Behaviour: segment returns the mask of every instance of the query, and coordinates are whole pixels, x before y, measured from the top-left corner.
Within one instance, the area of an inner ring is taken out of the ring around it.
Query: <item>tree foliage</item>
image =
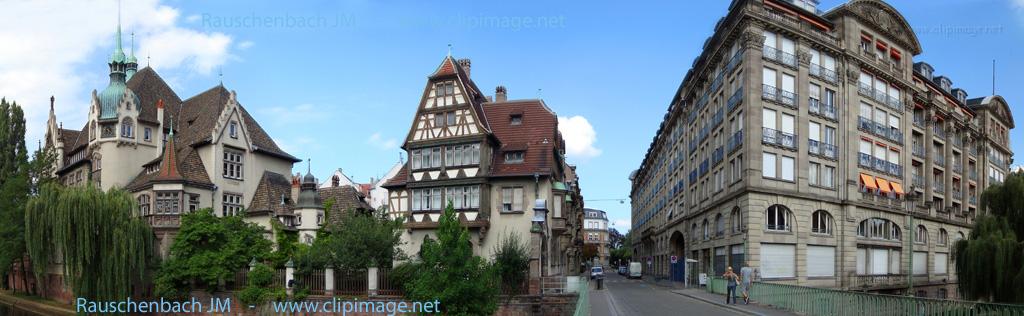
[[[528,277],[530,256],[528,244],[524,241],[518,233],[512,232],[508,232],[494,248],[494,254],[493,263],[497,273],[500,278],[501,284],[504,289],[521,289]]]
[[[4,99],[0,99],[0,279],[6,280],[13,262],[22,258],[25,252],[24,223],[24,205],[31,190],[31,174],[29,170],[34,164],[29,163],[24,141],[25,127],[25,121],[21,107],[14,103],[9,103]],[[3,281],[4,287],[8,284]]]
[[[1024,283],[1024,245],[1020,238],[1024,233],[1024,173],[1011,173],[1003,183],[991,186],[982,193],[981,209],[983,213],[976,219],[974,227],[967,239],[959,241],[953,244],[955,263],[961,293],[965,298],[1008,303],[1024,303],[1024,290],[1016,285]]]
[[[308,256],[300,266],[307,263],[314,266],[323,266],[330,264],[339,269],[352,270],[365,269],[372,266],[377,267],[391,267],[393,261],[397,259],[404,259],[404,255],[399,247],[401,243],[400,239],[402,224],[400,219],[392,219],[382,210],[370,213],[365,213],[347,209],[340,217],[340,221],[327,223],[321,230],[308,253]]]
[[[103,191],[91,186],[65,188],[54,184],[50,184],[43,187],[37,196],[32,197],[27,203],[25,218],[26,244],[37,279],[42,279],[50,262],[62,262],[64,269],[63,274],[65,282],[76,296],[89,299],[110,301],[126,299],[132,292],[134,285],[143,280],[153,254],[153,234],[149,226],[134,214],[134,201],[128,193],[120,190]]]
[[[241,216],[216,217],[211,209],[207,208],[183,215],[180,228],[171,246],[169,257],[161,267],[156,280],[156,295],[165,297],[182,298],[194,287],[203,287],[210,292],[214,291],[218,281],[232,279],[235,273],[248,267],[251,260],[261,261],[268,258],[271,248],[271,242],[263,237],[263,228],[255,224],[244,222]]]
[[[437,240],[425,239],[421,252],[420,272],[415,275],[406,287],[408,299],[423,301],[440,300],[444,315],[491,315],[497,310],[498,276],[493,267],[482,258],[473,254],[468,228],[461,226],[453,207],[450,202],[440,219],[436,232]]]

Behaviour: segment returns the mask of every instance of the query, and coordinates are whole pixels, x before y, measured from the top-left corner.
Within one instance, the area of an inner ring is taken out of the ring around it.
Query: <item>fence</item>
[[[1013,305],[937,299],[858,292],[759,282],[754,282],[750,292],[750,300],[805,315],[1024,315],[1024,305]],[[726,281],[719,276],[710,280],[708,290],[714,293],[726,294]]]
[[[589,290],[589,286],[587,277],[579,277],[578,290],[577,289],[578,294],[577,303],[575,309],[574,316],[586,316],[590,315]]]
[[[366,270],[347,271],[343,270],[336,270],[334,277],[334,290],[335,295],[358,296],[368,295],[368,271]]]
[[[306,289],[310,295],[325,295],[325,271],[322,269],[317,269],[304,274],[297,275],[295,287],[297,289]]]
[[[403,296],[404,294],[399,284],[392,279],[392,272],[393,272],[391,268],[380,268],[378,271],[378,295],[387,296]]]

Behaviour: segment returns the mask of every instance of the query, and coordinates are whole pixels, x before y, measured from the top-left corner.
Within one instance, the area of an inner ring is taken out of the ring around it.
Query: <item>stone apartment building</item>
[[[453,203],[461,222],[470,229],[474,253],[490,260],[496,245],[508,234],[518,234],[522,240],[531,242],[531,290],[540,276],[576,275],[580,265],[582,208],[583,204],[574,167],[566,164],[564,140],[558,130],[556,114],[540,99],[510,100],[504,87],[498,86],[494,96],[486,96],[471,78],[470,60],[457,60],[448,55],[428,78],[422,96],[417,102],[409,132],[402,146],[410,159],[394,177],[384,185],[390,195],[389,210],[394,216],[407,218],[402,239],[406,254],[417,255],[425,237],[432,236],[446,204]],[[535,224],[542,219],[543,225]]]
[[[630,176],[635,259],[653,261],[654,274],[679,278],[668,258],[673,255],[698,260],[685,274],[692,279],[700,273],[719,276],[726,267],[754,266],[763,280],[809,286],[947,298],[956,296],[956,278],[951,255],[951,243],[968,235],[979,207],[979,195],[987,186],[1002,181],[1012,160],[1007,131],[1015,126],[1006,100],[997,95],[972,98],[926,62],[913,59],[923,51],[910,25],[896,9],[881,0],[853,0],[823,12],[814,0],[735,0],[718,23],[680,85],[639,169]]]
[[[584,233],[585,231],[584,241],[585,245],[596,245],[597,250],[597,254],[596,258],[589,258],[597,261],[592,264],[609,267],[610,250],[609,243],[609,235],[608,218],[605,211],[594,209],[584,208]]]
[[[93,92],[86,122],[80,129],[65,129],[55,115],[53,97],[46,130],[45,145],[56,152],[55,174],[66,185],[83,185],[90,183],[102,189],[121,188],[131,192],[138,205],[138,212],[154,229],[160,253],[166,255],[180,224],[181,215],[202,208],[212,208],[217,216],[243,215],[247,221],[262,225],[272,241],[272,221],[279,221],[286,230],[305,229],[307,242],[309,233],[323,223],[322,208],[318,213],[301,210],[323,206],[316,201],[295,205],[300,199],[300,176],[291,176],[293,164],[299,160],[281,149],[269,135],[239,102],[237,95],[220,84],[183,101],[151,67],[138,68],[136,56],[123,53],[119,25],[115,50],[108,61],[110,82],[100,93]],[[366,204],[355,190],[347,191],[331,188],[317,190],[314,177],[308,175],[314,193],[346,201],[337,207],[359,208]]]

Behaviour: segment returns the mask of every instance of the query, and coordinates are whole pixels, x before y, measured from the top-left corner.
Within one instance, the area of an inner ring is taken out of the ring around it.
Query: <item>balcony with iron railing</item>
[[[834,84],[838,82],[838,77],[837,73],[833,70],[825,68],[817,64],[811,63],[809,69],[809,74],[814,77],[816,77],[830,83]]]
[[[903,109],[902,102],[896,97],[891,96],[887,96],[886,100],[884,103],[891,109],[899,111],[903,111]]]
[[[935,153],[934,157],[934,161],[935,165],[942,167],[945,167],[945,156],[940,153]]]
[[[730,113],[741,105],[743,100],[743,88],[739,86],[727,101],[727,112]]]
[[[962,198],[962,191],[958,190],[952,190],[952,197],[956,200],[961,200]]]
[[[935,136],[940,138],[945,140],[946,134],[944,127],[940,124],[935,124],[937,125],[933,125],[933,131]]]
[[[742,49],[738,49],[730,59],[726,66],[726,71],[727,73],[731,73],[742,61],[742,56],[744,52],[744,50]]]
[[[858,153],[858,166],[866,168],[871,168],[873,167],[872,162],[873,157],[869,154],[865,153]]]
[[[943,182],[939,181],[938,181],[934,183],[933,187],[935,192],[940,194],[944,194],[945,192],[945,187]]]
[[[724,160],[724,149],[721,147],[719,147],[712,152],[712,165],[716,165]]]
[[[913,116],[913,125],[919,128],[924,128],[925,124],[926,126],[924,115],[922,114],[917,114],[921,112],[916,112]]]
[[[914,174],[913,176],[912,174],[912,181],[914,186],[917,187],[924,187],[924,180],[922,176],[918,174]]]
[[[838,155],[838,151],[836,146],[831,144],[823,143],[812,139],[808,139],[808,154],[821,157],[832,160],[837,160]]]
[[[925,157],[925,153],[924,146],[916,143],[912,146],[912,152],[913,156],[923,158]]]
[[[817,99],[813,98],[809,98],[808,103],[808,108],[809,114],[825,118],[833,121],[837,121],[837,113],[836,109],[834,105],[824,103]]]
[[[871,86],[864,83],[859,83],[858,86],[858,94],[862,96],[868,97],[872,97],[873,95],[873,89]]]
[[[789,149],[797,149],[796,135],[765,127],[762,134],[762,142],[766,144],[778,146]]]
[[[889,162],[887,162],[887,168],[886,172],[891,175],[896,176],[902,178],[903,172],[903,168],[902,166],[895,163]]]
[[[798,108],[798,95],[794,92],[789,91],[781,90],[778,101],[781,105],[796,109]]]
[[[762,88],[762,99],[774,102],[777,102],[779,97],[779,89],[773,86],[769,85],[764,85],[763,83]]]
[[[969,203],[969,204],[976,205],[977,203],[977,199],[976,195],[970,195],[968,199]]]
[[[977,181],[977,173],[975,169],[973,166],[969,168],[968,174],[968,178],[971,180]]]
[[[958,161],[954,161],[952,164],[952,169],[954,172],[961,173],[962,171],[962,164]]]
[[[791,68],[797,68],[797,59],[794,54],[785,52],[778,49],[774,47],[766,46],[762,49],[763,53],[763,59],[775,62]]]
[[[743,131],[739,130],[732,135],[727,142],[726,151],[730,153],[742,147],[743,141],[742,136],[743,138]]]

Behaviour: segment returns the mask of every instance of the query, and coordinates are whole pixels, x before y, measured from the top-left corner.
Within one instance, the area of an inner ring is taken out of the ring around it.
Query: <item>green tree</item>
[[[424,301],[440,300],[442,309],[446,315],[490,315],[497,311],[498,277],[493,268],[483,258],[473,255],[468,229],[460,225],[453,206],[449,203],[440,219],[436,233],[437,241],[426,239],[420,255],[421,261],[421,269],[406,287],[408,297],[413,300]]]
[[[379,267],[391,267],[393,261],[397,259],[404,259],[404,254],[399,247],[401,243],[400,239],[402,224],[401,219],[392,219],[382,210],[370,213],[365,213],[347,209],[341,216],[339,221],[326,224],[319,234],[308,254],[313,257],[308,261],[312,264],[321,266],[328,263],[340,269],[357,270],[372,266]]]
[[[514,232],[508,232],[494,248],[494,254],[493,263],[497,273],[500,278],[502,289],[515,291],[521,289],[527,280],[529,269],[529,261],[530,261],[528,244],[524,242],[519,234]]]
[[[24,139],[25,129],[25,123],[23,111],[16,103],[9,103],[4,99],[0,99],[0,280],[6,280],[14,262],[20,260],[24,267],[25,242],[24,233],[24,205],[30,192],[31,185],[29,169],[32,165],[28,161]],[[26,275],[22,275],[22,280],[26,282]],[[7,287],[7,282],[3,282],[3,286]]]
[[[157,296],[181,298],[194,288],[203,288],[211,292],[215,290],[218,282],[232,278],[237,271],[247,268],[251,260],[263,261],[269,257],[272,243],[263,236],[264,229],[255,224],[244,222],[241,216],[216,217],[211,209],[207,208],[183,215],[180,228],[171,246],[169,257],[160,268],[155,284]]]
[[[1008,303],[1024,303],[1024,290],[1016,285],[1024,283],[1024,244],[1019,238],[1024,235],[1024,173],[1011,173],[1003,183],[994,185],[985,190],[981,197],[981,206],[982,214],[976,218],[974,227],[968,238],[954,243],[953,247],[960,291],[965,298]]]
[[[103,191],[90,185],[86,186],[65,188],[55,184],[44,185],[38,195],[30,199],[26,205],[25,224],[26,248],[32,262],[37,279],[42,279],[50,262],[63,262],[63,278],[75,296],[94,300],[113,301],[126,299],[136,286],[145,278],[153,252],[153,233],[147,224],[135,215],[134,201],[128,193],[120,190]]]

